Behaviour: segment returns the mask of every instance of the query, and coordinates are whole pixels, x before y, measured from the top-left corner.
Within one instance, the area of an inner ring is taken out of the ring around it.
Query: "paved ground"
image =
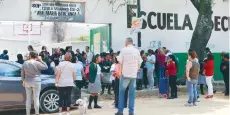
[[[201,102],[198,102],[199,106],[195,107],[184,107],[185,102],[186,104],[187,97],[185,96],[181,96],[177,99],[173,100],[160,99],[155,97],[156,98],[138,98],[136,101],[136,115],[187,115],[230,115],[230,111],[229,98],[227,97],[222,96],[222,94],[216,94],[214,98],[210,100],[203,99],[205,98],[203,97],[201,98]],[[113,101],[103,101],[102,100],[101,105],[103,105],[103,109],[99,110],[90,110],[88,111],[88,115],[114,115],[115,111],[117,110],[113,109],[112,102]],[[20,110],[22,111],[4,112],[0,112],[0,115],[25,115],[24,110]],[[71,115],[79,115],[79,111],[75,109],[71,111]],[[128,115],[127,110],[125,110],[125,115]],[[48,114],[51,115],[57,115],[55,114]],[[49,115],[47,114],[42,114],[45,115]]]

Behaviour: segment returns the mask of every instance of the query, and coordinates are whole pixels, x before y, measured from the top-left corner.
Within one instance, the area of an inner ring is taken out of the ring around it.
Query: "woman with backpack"
[[[184,105],[186,106],[197,106],[196,101],[197,103],[197,86],[199,73],[200,69],[200,65],[197,58],[196,58],[197,56],[195,51],[190,49],[188,52],[188,59],[186,65],[186,75],[185,73],[186,80],[186,84],[188,92],[189,98],[187,104]]]
[[[102,90],[101,87],[101,76],[102,78],[101,67],[100,68],[99,64],[101,60],[100,55],[98,54],[94,56],[91,63],[90,62],[89,71],[89,80],[88,91],[91,95],[90,94],[89,100],[88,109],[92,109],[92,108],[91,104],[93,100],[94,102],[94,107],[95,109],[99,109],[102,107],[100,106],[99,106],[97,102],[98,102],[98,95],[101,91]]]

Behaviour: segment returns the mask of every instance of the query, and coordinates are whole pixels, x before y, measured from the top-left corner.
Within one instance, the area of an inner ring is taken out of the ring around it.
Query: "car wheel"
[[[58,91],[54,90],[49,90],[45,91],[41,96],[40,101],[40,109],[45,113],[53,113],[58,112],[59,104],[58,106],[59,95]]]

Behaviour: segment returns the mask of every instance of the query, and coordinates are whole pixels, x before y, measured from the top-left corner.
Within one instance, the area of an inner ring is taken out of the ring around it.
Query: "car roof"
[[[20,64],[14,61],[4,60],[0,59],[0,63],[3,63],[16,66],[21,68],[22,66],[22,64]]]

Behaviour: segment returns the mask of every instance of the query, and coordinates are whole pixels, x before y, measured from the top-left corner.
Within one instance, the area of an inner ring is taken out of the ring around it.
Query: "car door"
[[[21,67],[17,66],[13,64],[9,63],[0,62],[0,108],[6,108],[11,107],[12,109],[12,106],[16,108],[16,107],[20,107],[24,105],[25,99],[25,91],[23,86],[22,85],[21,76],[20,78],[21,71]]]

